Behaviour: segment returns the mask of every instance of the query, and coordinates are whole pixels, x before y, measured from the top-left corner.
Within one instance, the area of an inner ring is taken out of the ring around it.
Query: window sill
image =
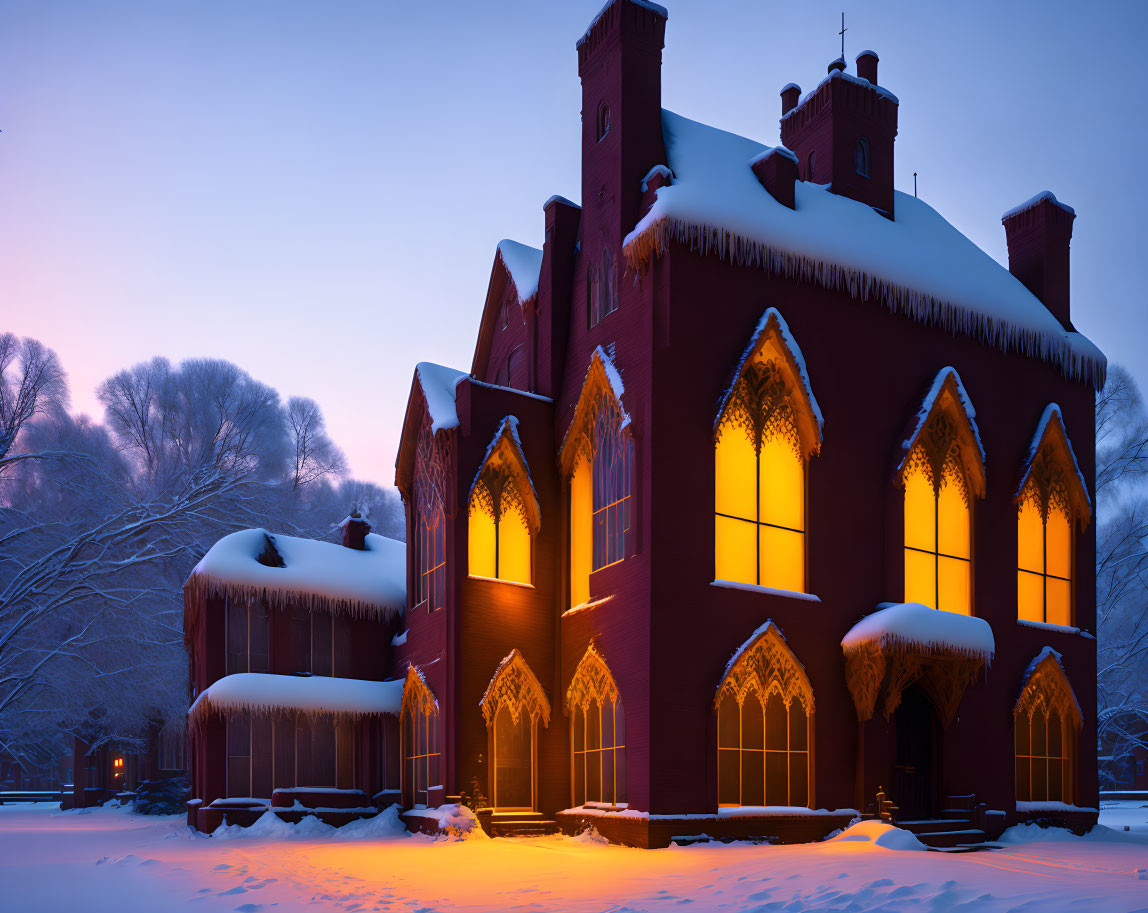
[[[610,601],[614,598],[613,593],[604,597],[574,606],[564,611],[561,617],[567,617],[599,606]]]
[[[710,586],[766,594],[812,602],[821,603],[820,598],[813,594],[725,580],[716,579],[710,582]]]
[[[468,579],[503,584],[522,588],[533,589],[535,588],[533,584],[510,580],[501,578],[478,575],[468,575]]]
[[[1017,624],[1019,625],[1047,631],[1058,632],[1066,634],[1077,635],[1091,639],[1095,639],[1093,635],[1077,627],[1052,623],[1017,618]]]

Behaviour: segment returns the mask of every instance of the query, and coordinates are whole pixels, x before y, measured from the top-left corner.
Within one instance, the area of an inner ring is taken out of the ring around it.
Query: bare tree
[[[291,487],[294,491],[326,477],[340,477],[346,474],[347,466],[344,455],[329,437],[320,408],[314,400],[303,397],[293,397],[288,400],[286,408],[289,436],[294,452]]]
[[[11,333],[2,333],[0,337],[0,476],[4,474],[5,468],[21,461],[53,455],[47,452],[18,452],[14,450],[22,429],[37,416],[62,412],[68,404],[68,393],[66,377],[55,353],[37,340],[29,338],[19,338]]]
[[[1097,454],[1096,490],[1097,506],[1098,725],[1099,740],[1117,765],[1135,745],[1148,746],[1148,587],[1148,503],[1144,483],[1148,476],[1148,411],[1130,373],[1118,366],[1111,366],[1105,388],[1098,394],[1096,416]]]

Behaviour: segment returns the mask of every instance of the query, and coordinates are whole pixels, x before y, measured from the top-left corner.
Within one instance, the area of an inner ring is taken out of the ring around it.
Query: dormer
[[[828,76],[813,91],[801,99],[799,87],[791,83],[782,90],[781,143],[797,155],[801,180],[830,185],[831,191],[869,205],[890,219],[894,218],[894,142],[897,132],[898,99],[876,83],[878,56],[873,51],[863,51],[857,58],[857,75],[847,74],[845,60],[840,58],[829,64]]]

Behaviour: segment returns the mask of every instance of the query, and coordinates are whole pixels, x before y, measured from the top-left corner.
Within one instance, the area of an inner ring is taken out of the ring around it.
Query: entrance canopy
[[[242,712],[262,714],[299,711],[304,713],[345,718],[385,714],[398,715],[402,703],[403,681],[372,681],[322,676],[299,676],[249,672],[229,675],[218,680],[200,694],[189,710],[187,715],[193,724],[212,713],[224,716]]]
[[[856,624],[841,641],[846,663],[846,678],[860,721],[871,719],[880,698],[882,712],[887,720],[900,702],[902,691],[917,682],[933,701],[946,727],[952,722],[963,693],[981,668],[995,655],[995,642],[990,624],[980,618],[935,610],[918,603],[885,604]]]

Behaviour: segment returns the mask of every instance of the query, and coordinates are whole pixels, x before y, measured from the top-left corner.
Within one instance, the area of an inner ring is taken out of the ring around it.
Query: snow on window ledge
[[[614,598],[613,593],[604,597],[586,602],[570,608],[566,610],[562,613],[562,617],[573,615],[587,610],[595,608],[610,601]]]
[[[1061,812],[1098,813],[1098,809],[1090,807],[1081,807],[1065,803],[1061,801],[1016,801],[1016,812]]]
[[[734,589],[796,599],[818,603],[822,602],[819,597],[813,594],[732,581],[717,579],[710,582],[711,586],[723,588]]]
[[[1059,632],[1066,634],[1077,635],[1091,639],[1095,639],[1092,634],[1077,627],[1046,622],[1017,618],[1018,625],[1024,626],[1046,631]]]
[[[522,588],[531,589],[535,588],[533,584],[501,578],[472,574],[468,574],[468,580],[484,581],[508,585]]]

